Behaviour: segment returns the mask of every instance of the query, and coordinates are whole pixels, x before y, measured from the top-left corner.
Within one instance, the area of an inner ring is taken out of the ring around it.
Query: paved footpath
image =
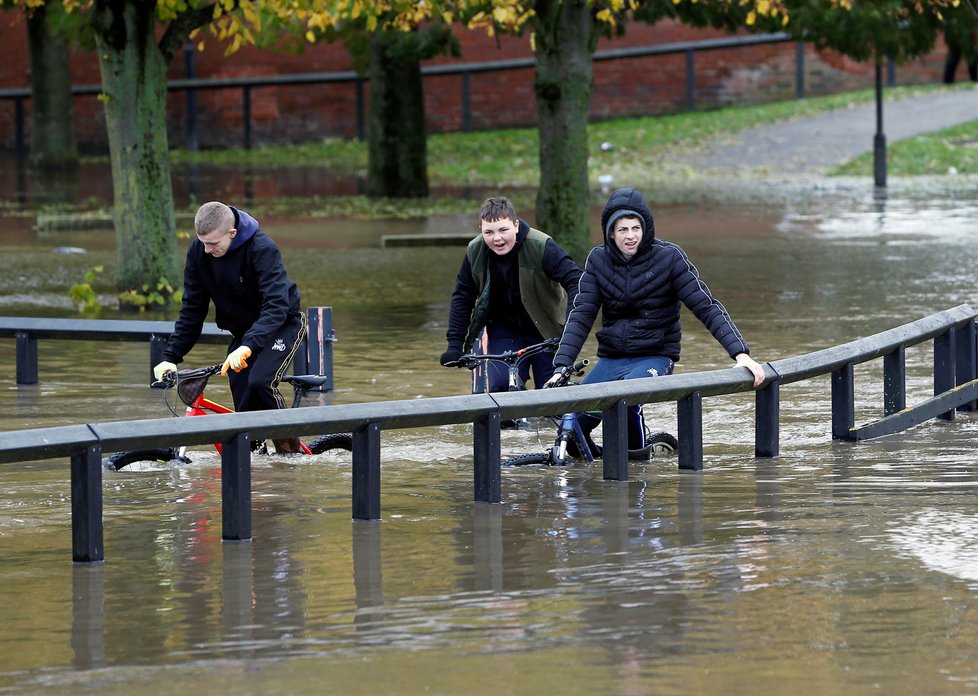
[[[717,170],[762,170],[772,173],[819,174],[872,150],[876,128],[876,105],[871,103],[775,124],[759,126],[716,141],[703,143],[704,149],[689,156],[688,165],[698,168]],[[898,140],[978,119],[978,87],[971,89],[929,93],[883,102],[883,132],[889,145]]]

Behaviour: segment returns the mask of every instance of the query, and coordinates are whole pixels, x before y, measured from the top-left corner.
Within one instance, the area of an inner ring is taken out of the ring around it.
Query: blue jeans
[[[634,358],[600,358],[581,383],[584,384],[667,375],[673,373],[674,363],[670,358],[663,356],[646,356]],[[628,449],[633,450],[642,449],[645,445],[644,427],[640,405],[628,406],[627,422],[628,430]],[[600,417],[591,413],[578,414],[578,418],[583,431],[589,434],[600,422]]]
[[[543,341],[540,337],[522,334],[497,324],[490,324],[483,332],[472,348],[472,352],[478,354],[499,354],[509,351],[515,351]],[[508,391],[508,365],[501,362],[485,362],[472,371],[473,383],[473,393],[501,392]],[[555,368],[552,364],[554,352],[542,352],[529,357],[521,363],[518,370],[520,377],[525,383],[528,379],[532,368],[534,388],[540,388],[553,375]]]

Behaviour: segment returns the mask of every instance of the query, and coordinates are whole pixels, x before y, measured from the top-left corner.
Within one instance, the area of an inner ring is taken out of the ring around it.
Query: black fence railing
[[[196,92],[203,90],[241,89],[243,125],[242,143],[246,149],[253,146],[251,100],[253,90],[265,87],[298,86],[313,84],[353,84],[355,89],[357,136],[362,141],[365,136],[364,84],[368,82],[367,78],[352,71],[310,73],[227,78],[198,78],[176,79],[168,82],[168,91],[184,91],[187,96],[185,123],[187,147],[196,150],[198,142]],[[592,56],[595,62],[679,54],[685,54],[685,109],[694,111],[696,104],[696,54],[701,52],[789,42],[794,40],[784,32],[679,42],[599,51]],[[461,79],[460,105],[463,131],[472,130],[472,112],[469,83],[470,76],[477,73],[505,71],[531,68],[536,64],[533,58],[427,66],[422,68],[423,76],[460,75]],[[0,89],[0,100],[12,100],[15,107],[15,148],[19,157],[26,156],[24,102],[30,99],[30,88]],[[795,94],[798,99],[805,97],[804,44],[796,41],[795,62]],[[75,96],[100,94],[101,85],[74,86],[72,92]],[[192,59],[188,59],[187,72],[192,75],[194,70]],[[896,80],[890,63],[889,85]]]
[[[338,405],[232,414],[217,419],[173,418],[74,425],[0,433],[0,463],[70,457],[73,560],[84,562],[103,560],[102,493],[102,452],[222,442],[222,538],[237,541],[251,537],[250,440],[294,437],[309,433],[353,432],[352,518],[380,519],[381,430],[473,423],[474,501],[497,504],[501,499],[500,419],[589,410],[602,410],[604,443],[603,478],[621,481],[628,480],[625,419],[627,405],[671,401],[677,402],[680,470],[703,470],[702,399],[706,397],[753,391],[752,378],[745,369],[728,369],[577,386],[567,388]],[[930,418],[954,419],[955,410],[974,411],[978,397],[974,308],[962,305],[878,334],[810,354],[766,363],[766,381],[756,392],[755,457],[775,457],[779,452],[780,385],[831,374],[832,439],[856,441],[897,432]],[[856,428],[853,365],[880,358],[884,360],[883,417]],[[911,407],[906,406],[905,350],[926,340],[934,340],[934,397]]]
[[[37,384],[39,380],[39,340],[87,340],[149,343],[149,361],[148,380],[153,381],[152,368],[163,359],[163,353],[174,322],[14,317],[0,317],[0,338],[13,338],[16,342],[16,384],[21,385]],[[311,307],[307,310],[308,332],[304,343],[293,360],[293,374],[305,374],[311,371],[330,377],[321,390],[328,391],[333,389],[333,365],[332,344],[336,339],[332,322],[332,309],[328,307]],[[231,334],[221,330],[214,323],[205,323],[199,341],[208,344],[227,344]]]

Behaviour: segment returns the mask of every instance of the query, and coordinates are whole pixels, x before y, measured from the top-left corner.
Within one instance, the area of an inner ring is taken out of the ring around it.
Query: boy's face
[[[635,217],[623,217],[616,221],[613,229],[612,238],[618,248],[626,260],[630,260],[636,253],[643,236],[643,229],[641,221]]]
[[[236,234],[236,229],[232,228],[226,231],[215,231],[205,234],[197,234],[197,238],[204,245],[204,252],[216,258],[224,255],[228,250]]]
[[[481,228],[485,244],[498,255],[504,255],[508,253],[514,248],[519,225],[510,218],[503,218],[495,221],[481,220]]]

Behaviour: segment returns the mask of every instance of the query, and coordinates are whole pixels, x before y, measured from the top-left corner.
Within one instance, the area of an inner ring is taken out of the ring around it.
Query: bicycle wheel
[[[162,448],[154,449],[116,452],[102,459],[103,469],[116,471],[132,464],[141,462],[152,463],[162,463],[176,460],[181,463],[190,463],[190,459],[186,457],[180,457],[176,448]]]
[[[670,454],[676,451],[679,445],[677,438],[667,432],[647,433],[646,441],[646,445],[652,447],[652,456],[661,456]]]
[[[550,457],[549,451],[541,453],[537,453],[520,455],[503,461],[501,466],[506,467],[513,467],[533,465],[545,465],[549,463]]]
[[[351,452],[353,447],[352,439],[352,435],[345,433],[337,433],[320,436],[306,444],[313,454],[318,454],[335,449],[343,449]]]

